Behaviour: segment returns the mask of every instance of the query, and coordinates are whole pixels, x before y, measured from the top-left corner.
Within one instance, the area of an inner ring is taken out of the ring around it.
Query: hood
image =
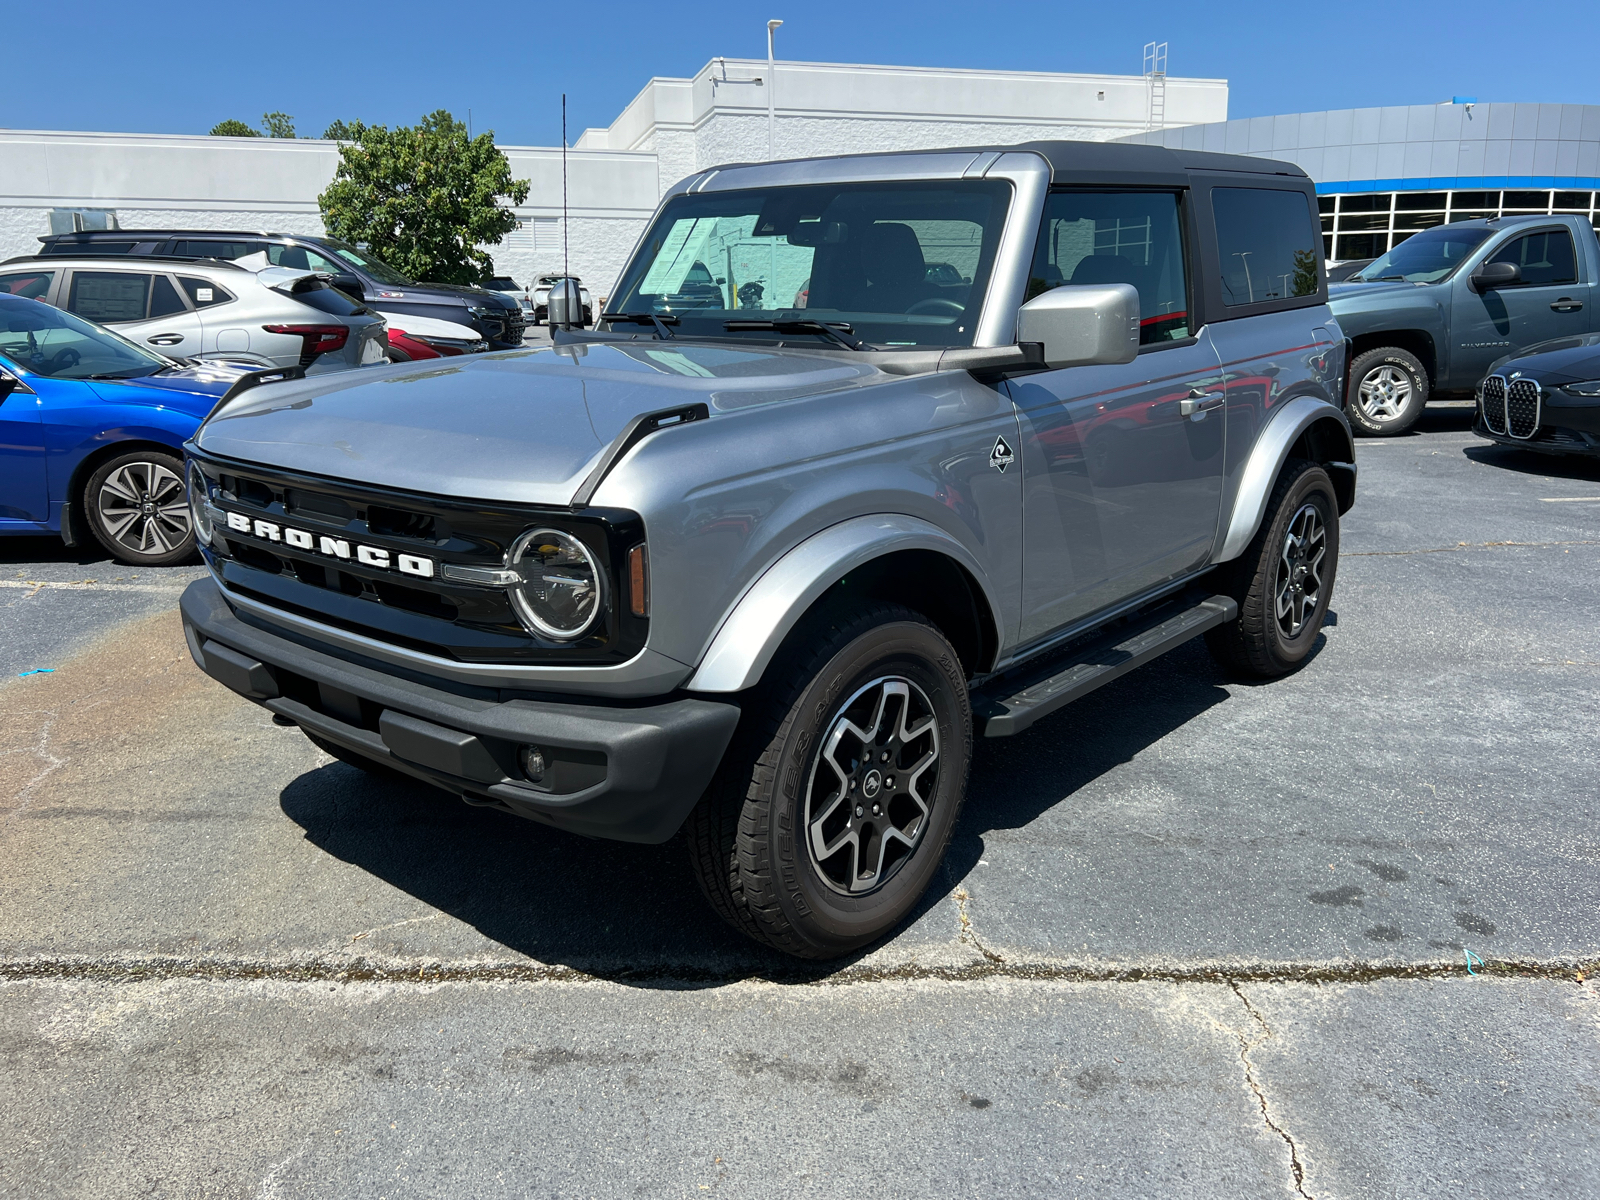
[[[1542,342],[1496,360],[1484,374],[1495,374],[1508,367],[1524,376],[1555,386],[1600,379],[1600,333],[1566,337]]]
[[[827,353],[651,341],[587,343],[376,367],[252,389],[207,421],[195,440],[204,453],[375,486],[465,498],[536,504],[568,504],[602,450],[639,414],[705,402],[714,418],[735,410],[871,384],[890,378],[870,364]]]
[[[481,337],[475,329],[463,324],[431,318],[415,314],[402,312],[383,314],[388,327],[401,333],[417,337],[432,337],[480,341]]]
[[[116,403],[145,403],[156,406],[176,408],[202,416],[209,412],[219,398],[243,375],[260,368],[255,366],[219,362],[201,364],[127,380],[90,380],[91,389],[105,400]]]
[[[1328,288],[1330,305],[1335,305],[1341,300],[1349,300],[1361,297],[1368,297],[1399,291],[1412,292],[1418,288],[1418,284],[1398,281],[1382,282],[1343,282],[1331,283]]]

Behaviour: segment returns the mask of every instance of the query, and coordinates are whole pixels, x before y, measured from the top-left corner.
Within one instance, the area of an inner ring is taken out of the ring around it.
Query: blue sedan
[[[181,447],[221,397],[254,368],[222,362],[184,366],[149,352],[106,329],[32,299],[0,293],[0,534],[59,533],[70,547],[90,535],[119,561],[140,566],[171,565],[194,556],[194,533],[185,495]]]

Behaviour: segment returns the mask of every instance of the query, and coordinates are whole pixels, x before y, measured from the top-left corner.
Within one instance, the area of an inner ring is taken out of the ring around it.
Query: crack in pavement
[[[471,963],[379,961],[364,958],[288,960],[157,957],[18,957],[0,960],[0,983],[29,981],[94,982],[143,982],[171,980],[386,983],[397,984],[623,982],[692,986],[752,981],[817,986],[924,980],[960,983],[1005,979],[1074,983],[1194,983],[1238,985],[1242,983],[1367,983],[1395,980],[1462,979],[1546,979],[1579,983],[1600,971],[1600,959],[1554,961],[1490,960],[1470,972],[1462,961],[1386,965],[1283,963],[1103,967],[1008,961],[995,954],[983,962],[957,966],[924,965],[913,961],[896,966],[848,965],[833,971],[808,963],[707,967],[665,964],[643,967],[578,967],[537,963],[480,962]]]
[[[1264,1090],[1257,1081],[1250,1054],[1253,1049],[1274,1036],[1266,1021],[1250,1002],[1236,980],[1229,980],[1229,987],[1241,1002],[1249,1016],[1261,1031],[1261,1035],[1253,1040],[1241,1033],[1237,1035],[1240,1043],[1240,1056],[1246,1082],[1256,1099],[1266,1126],[1284,1142],[1288,1151],[1295,1192],[1305,1200],[1313,1200],[1305,1187],[1305,1174],[1294,1139],[1273,1117]]]
[[[970,895],[964,887],[957,887],[952,895],[956,901],[960,925],[959,941],[973,947],[989,963],[997,966],[1005,964],[1004,958],[990,950],[979,940],[968,911]]]
[[[1600,545],[1600,539],[1588,540],[1554,541],[1536,542],[1496,541],[1471,544],[1463,542],[1453,546],[1390,551],[1341,552],[1339,558],[1404,556],[1506,548],[1539,548],[1565,546],[1581,546]]]

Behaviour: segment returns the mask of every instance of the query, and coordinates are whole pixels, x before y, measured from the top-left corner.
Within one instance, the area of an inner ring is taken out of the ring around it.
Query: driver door
[[[1453,380],[1456,386],[1472,386],[1482,379],[1493,361],[1537,342],[1589,332],[1595,281],[1583,279],[1588,267],[1576,257],[1571,233],[1565,228],[1537,230],[1512,239],[1489,256],[1485,263],[1511,263],[1519,267],[1519,282],[1474,293],[1469,284],[1470,272],[1458,273],[1453,308]]]

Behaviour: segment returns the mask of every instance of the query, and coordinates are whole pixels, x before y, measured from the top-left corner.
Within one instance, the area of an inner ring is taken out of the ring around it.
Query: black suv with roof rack
[[[420,316],[467,326],[489,341],[492,350],[520,348],[526,322],[520,307],[509,297],[481,288],[413,281],[366,250],[334,238],[264,232],[142,230],[100,230],[41,236],[42,255],[145,255],[232,260],[263,252],[273,265],[330,272],[336,285],[381,313]]]

